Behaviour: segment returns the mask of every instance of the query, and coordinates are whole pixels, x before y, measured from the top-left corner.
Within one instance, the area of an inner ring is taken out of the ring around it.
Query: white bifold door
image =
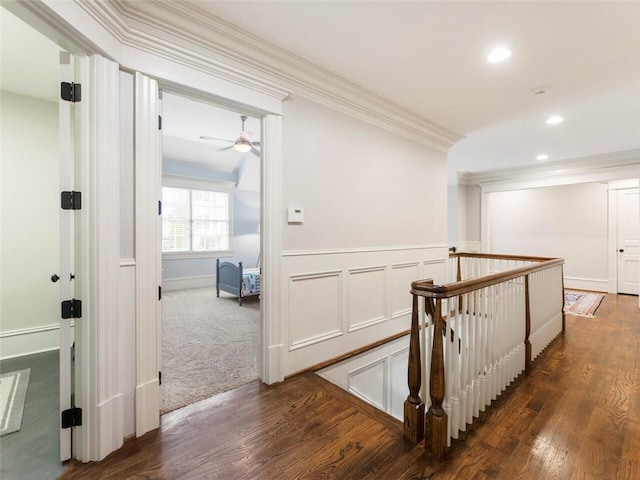
[[[638,288],[640,251],[640,229],[639,192],[638,188],[618,190],[617,234],[618,280],[618,293],[633,294],[637,295],[639,292]]]

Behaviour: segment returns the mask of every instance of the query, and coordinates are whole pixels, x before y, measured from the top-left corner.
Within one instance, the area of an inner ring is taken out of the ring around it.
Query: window
[[[230,250],[230,210],[229,193],[225,192],[171,187],[163,187],[162,192],[163,201],[162,232],[162,253],[218,252]]]

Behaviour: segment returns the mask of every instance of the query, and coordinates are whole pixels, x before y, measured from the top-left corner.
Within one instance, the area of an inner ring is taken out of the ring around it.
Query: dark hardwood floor
[[[567,316],[567,329],[535,362],[532,374],[518,379],[449,452],[442,463],[433,464],[424,458],[422,446],[411,446],[402,439],[402,424],[311,373],[299,375],[281,384],[266,386],[256,382],[163,416],[159,430],[126,442],[123,448],[96,464],[72,463],[62,479],[286,479],[601,479],[640,479],[640,317],[637,297],[608,295],[594,318]]]

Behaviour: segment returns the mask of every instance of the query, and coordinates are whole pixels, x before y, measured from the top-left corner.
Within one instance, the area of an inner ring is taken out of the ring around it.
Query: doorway
[[[617,261],[618,293],[638,295],[640,259],[640,229],[639,192],[638,188],[617,190]]]
[[[163,91],[162,100],[163,173],[162,204],[162,354],[161,414],[259,379],[260,337],[262,319],[259,296],[261,257],[260,217],[261,213],[260,171],[261,165],[261,127],[259,119],[221,108],[206,102]],[[237,277],[242,303],[241,307],[237,294],[216,283],[218,264],[238,269],[242,265],[245,279]],[[243,293],[240,284],[243,279],[247,284]]]
[[[61,183],[59,99],[60,47],[6,10],[0,7],[2,44],[12,46],[2,49],[1,135],[2,139],[1,211],[0,338],[0,373],[10,375],[14,372],[28,372],[24,393],[24,402],[15,432],[7,431],[0,439],[2,457],[0,477],[5,478],[56,478],[64,470],[60,460],[62,445],[70,452],[70,442],[61,441],[60,424],[60,395],[62,378],[69,389],[72,334],[71,321],[62,326],[60,318],[60,285],[70,286],[71,280],[60,271],[60,246],[66,244],[60,240],[60,199]],[[70,330],[65,349],[60,350],[61,330]],[[60,358],[69,369],[68,374],[60,376]]]

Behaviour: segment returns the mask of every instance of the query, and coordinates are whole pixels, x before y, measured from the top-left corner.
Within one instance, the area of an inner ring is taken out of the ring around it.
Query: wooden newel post
[[[525,323],[526,321],[525,330],[525,337],[524,341],[525,347],[525,373],[529,374],[530,370],[532,361],[532,349],[530,340],[531,328],[531,320],[530,297],[530,288],[529,275],[525,275]]]
[[[426,298],[427,305],[434,323],[433,343],[430,378],[430,387],[431,405],[426,415],[425,432],[425,449],[427,454],[435,459],[441,459],[444,455],[447,447],[448,425],[447,415],[442,406],[445,393],[445,381],[443,347],[443,324],[441,299],[434,299]]]
[[[420,347],[418,313],[419,315],[418,299],[418,295],[413,295],[413,306],[411,323],[409,353],[408,370],[408,380],[409,394],[404,403],[404,434],[405,438],[414,443],[418,443],[424,439],[424,416],[425,406],[420,398],[419,393],[421,386],[421,372],[422,372]]]

